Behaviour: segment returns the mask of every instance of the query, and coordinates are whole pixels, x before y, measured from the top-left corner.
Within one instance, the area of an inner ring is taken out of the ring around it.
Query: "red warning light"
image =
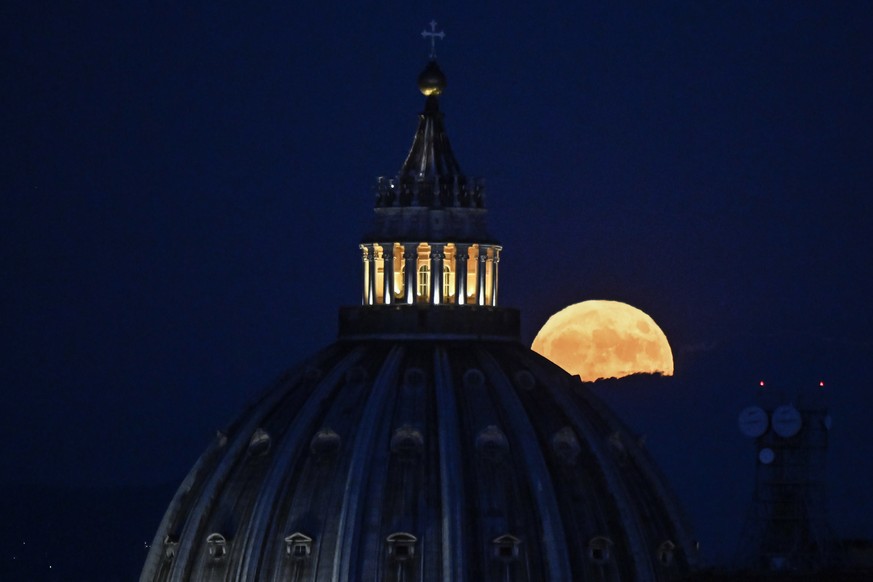
[[[819,387],[822,387],[822,389],[825,385],[826,384],[822,381],[819,381]]]
[[[760,388],[765,386],[765,383],[762,379],[759,383]]]

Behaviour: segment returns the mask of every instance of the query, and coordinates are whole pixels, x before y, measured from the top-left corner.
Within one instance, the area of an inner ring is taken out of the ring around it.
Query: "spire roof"
[[[379,176],[376,186],[374,226],[362,239],[366,243],[385,241],[403,241],[499,244],[487,231],[484,194],[485,186],[481,178],[466,176],[455,157],[443,121],[443,115],[439,107],[439,99],[447,85],[446,77],[433,57],[417,77],[418,90],[425,96],[424,110],[419,113],[419,122],[408,154],[398,173],[394,177]]]
[[[447,85],[446,78],[434,59],[432,59],[418,77],[419,90],[426,96],[424,111],[420,113],[418,127],[409,153],[399,173],[399,177],[426,178],[454,178],[464,175],[453,153],[443,122],[443,115],[439,109],[439,96]]]
[[[431,59],[417,78],[418,88],[425,97],[425,108],[419,115],[419,121],[410,150],[398,174],[392,178],[380,177],[376,187],[376,209],[390,207],[415,207],[428,209],[455,208],[484,209],[484,183],[481,179],[466,177],[454,155],[443,122],[443,115],[439,108],[439,98],[447,85],[446,78],[435,59]]]

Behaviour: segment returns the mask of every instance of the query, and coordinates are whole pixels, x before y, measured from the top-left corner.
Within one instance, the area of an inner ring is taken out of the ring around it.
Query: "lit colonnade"
[[[436,305],[444,304],[496,306],[499,256],[501,247],[493,244],[465,243],[407,243],[370,243],[361,245],[364,266],[363,305],[390,304],[409,304],[422,303]]]
[[[432,59],[418,78],[419,89],[425,96],[425,108],[419,115],[419,124],[409,153],[398,175],[392,178],[381,177],[376,184],[375,224],[360,246],[363,260],[362,305],[461,305],[496,306],[498,293],[498,269],[501,247],[487,232],[483,180],[465,177],[453,153],[444,127],[438,99],[446,85],[445,76]]]

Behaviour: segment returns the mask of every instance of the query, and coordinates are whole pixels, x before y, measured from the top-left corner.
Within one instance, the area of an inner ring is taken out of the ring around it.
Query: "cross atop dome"
[[[430,23],[431,31],[423,30],[421,34],[424,39],[430,38],[430,54],[429,56],[431,60],[435,60],[436,56],[436,52],[435,47],[437,38],[443,40],[445,36],[445,32],[443,31],[436,32],[437,23],[434,19]]]

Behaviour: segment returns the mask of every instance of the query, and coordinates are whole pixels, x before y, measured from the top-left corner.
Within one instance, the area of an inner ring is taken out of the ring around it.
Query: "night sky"
[[[360,240],[372,213],[375,177],[397,173],[407,153],[423,101],[414,84],[429,52],[419,34],[434,17],[447,35],[436,51],[449,84],[441,102],[455,153],[467,175],[486,177],[491,230],[503,243],[500,304],[522,309],[523,341],[529,343],[550,314],[570,303],[595,298],[625,301],[647,312],[666,331],[676,358],[676,378],[657,392],[611,385],[608,400],[641,433],[677,491],[713,560],[730,552],[751,496],[755,451],[736,429],[736,413],[754,400],[760,378],[787,394],[826,380],[834,422],[829,463],[832,521],[839,535],[873,537],[873,267],[873,2],[456,2],[290,3],[149,2],[60,3],[8,0],[0,8],[0,148],[0,323],[2,347],[0,427],[0,484],[132,485],[179,482],[213,435],[283,371],[336,338],[336,308],[360,302]]]

